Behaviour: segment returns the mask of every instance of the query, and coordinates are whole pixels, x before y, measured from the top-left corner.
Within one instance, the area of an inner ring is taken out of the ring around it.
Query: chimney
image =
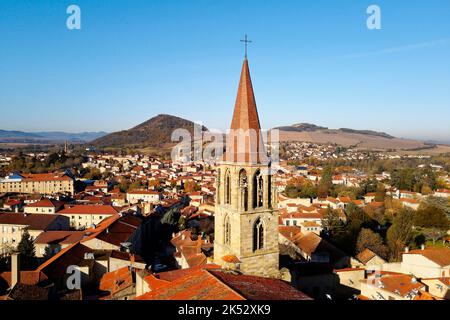
[[[407,253],[409,253],[409,247],[408,246],[404,248],[404,252]]]
[[[11,256],[11,288],[13,288],[16,284],[20,282],[20,258],[19,253],[12,253]]]

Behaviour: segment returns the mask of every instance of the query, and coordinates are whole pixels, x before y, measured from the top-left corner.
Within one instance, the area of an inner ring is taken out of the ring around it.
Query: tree
[[[294,185],[292,185],[288,184],[287,186],[286,184],[285,190],[284,192],[287,197],[292,198],[298,198],[299,194],[297,187]]]
[[[25,229],[22,235],[21,241],[19,243],[17,249],[20,255],[21,263],[22,268],[26,270],[33,269],[35,266],[36,258],[35,253],[35,249],[33,241],[27,229]]]
[[[404,208],[394,216],[393,223],[387,232],[387,240],[390,251],[391,260],[395,261],[399,261],[402,252],[404,247],[411,241],[412,236],[412,232],[414,212],[410,209]]]
[[[409,190],[409,191],[413,190],[414,186],[417,182],[417,179],[415,174],[415,170],[411,168],[403,168],[405,169],[395,170],[391,173],[391,184],[397,188],[398,189],[405,190]]]
[[[340,218],[339,220],[339,215],[338,211],[333,209],[330,207],[328,207],[325,213],[322,218],[321,224],[327,235],[331,237],[333,235],[334,235],[341,229],[342,225]]]
[[[442,208],[437,205],[430,203],[422,203],[415,214],[414,219],[414,224],[421,227],[428,228],[434,228],[443,230],[447,230],[449,227],[449,220],[446,213]]]
[[[433,197],[429,196],[425,201],[426,204],[429,205],[435,206],[442,209],[447,215],[450,219],[450,198],[446,199],[441,197]]]
[[[137,190],[142,188],[143,186],[143,185],[140,180],[137,180],[133,182],[128,186],[128,190]]]
[[[118,186],[121,192],[127,192],[129,190],[130,186],[130,184],[128,180],[124,179],[122,179],[122,180]]]
[[[363,228],[360,232],[358,236],[356,247],[356,252],[361,253],[364,249],[368,249],[372,251],[381,257],[385,259],[388,253],[388,248],[384,245],[382,237],[378,234],[369,229]]]
[[[322,173],[320,182],[318,186],[317,193],[320,198],[324,198],[328,196],[333,185],[332,183],[333,171],[332,167],[330,165],[326,165],[328,166],[324,167]]]
[[[309,180],[302,183],[301,186],[300,195],[299,193],[300,198],[312,198],[312,199],[317,197],[317,189],[314,184],[310,181]]]
[[[180,215],[180,217],[178,221],[178,228],[181,232],[182,231],[186,229],[186,217],[182,215]]]
[[[149,188],[156,189],[160,187],[160,181],[157,179],[153,179],[151,180],[150,180],[148,184],[149,186]]]
[[[192,193],[192,192],[200,190],[200,188],[198,184],[195,181],[189,180],[184,183],[184,191],[187,193]]]
[[[375,199],[374,200],[378,202],[384,202],[386,196],[386,192],[385,188],[383,184],[378,184],[377,187],[375,195]]]
[[[428,195],[432,194],[433,190],[426,184],[423,184],[421,189],[421,193],[424,195]]]
[[[378,182],[376,179],[369,179],[364,181],[363,181],[360,186],[362,194],[363,195],[367,194],[368,193],[374,192],[377,190]]]
[[[435,242],[441,238],[445,235],[446,235],[446,231],[444,231],[440,229],[434,228],[430,228],[432,229],[427,229],[423,231],[423,232],[427,239],[429,239],[433,241],[433,244],[435,244]]]
[[[161,224],[166,224],[173,227],[178,227],[180,218],[180,212],[179,208],[175,207],[172,207],[167,211],[161,219]]]
[[[361,208],[350,202],[347,206],[346,210],[347,218],[347,225],[353,229],[354,230],[359,230],[362,226],[362,225],[370,220],[367,216],[364,210]]]
[[[89,180],[97,180],[101,179],[102,175],[99,169],[95,168],[91,168],[85,175],[85,178]]]

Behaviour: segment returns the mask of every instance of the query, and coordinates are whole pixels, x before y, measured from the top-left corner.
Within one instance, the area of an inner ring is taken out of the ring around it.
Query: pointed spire
[[[238,129],[245,129],[243,130],[253,129],[259,132],[260,130],[260,125],[254,93],[249,69],[248,60],[244,59],[236,101],[235,106],[233,117],[231,125],[231,129],[237,130]]]
[[[263,162],[266,155],[264,145],[262,141],[261,131],[258,113],[247,58],[245,58],[243,64],[233,116],[230,129],[232,135],[238,135],[231,139],[232,145],[228,144],[227,155],[233,149],[233,155],[230,160],[238,163],[238,155],[243,162],[255,162],[259,163]]]

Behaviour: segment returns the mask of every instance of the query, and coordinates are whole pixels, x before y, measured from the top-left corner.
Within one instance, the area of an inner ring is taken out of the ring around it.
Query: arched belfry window
[[[263,178],[259,169],[254,175],[253,178],[253,193],[252,198],[253,208],[258,208],[263,206]]]
[[[255,222],[253,228],[253,251],[255,251],[260,250],[264,248],[264,226],[261,219],[259,217]]]
[[[225,217],[224,224],[224,242],[227,246],[228,245],[231,243],[231,227],[230,218],[228,215]]]
[[[248,211],[248,189],[247,172],[243,169],[242,169],[239,174],[239,186],[240,202],[240,206],[244,211]]]
[[[217,180],[216,184],[217,188],[216,193],[216,201],[219,205],[221,203],[221,199],[220,195],[221,189],[221,172],[219,168],[217,171]]]
[[[231,179],[229,170],[227,170],[225,174],[225,204],[230,204],[231,202]]]
[[[272,208],[272,174],[270,171],[270,174],[268,176],[268,207],[271,208]]]

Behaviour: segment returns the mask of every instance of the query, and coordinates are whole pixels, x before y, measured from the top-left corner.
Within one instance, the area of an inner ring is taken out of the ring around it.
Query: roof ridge
[[[244,297],[241,293],[231,287],[225,283],[211,272],[212,270],[205,269],[201,269],[204,271],[210,276],[217,280],[219,283],[240,297],[244,300],[248,300],[248,299]],[[215,270],[216,272],[218,271],[216,270]]]

